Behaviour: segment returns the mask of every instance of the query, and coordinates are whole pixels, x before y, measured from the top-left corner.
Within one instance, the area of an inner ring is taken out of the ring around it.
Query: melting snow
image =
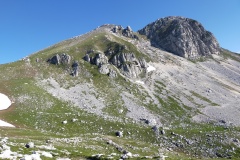
[[[15,127],[15,126],[11,124],[4,121],[0,120],[0,126],[5,127]]]
[[[5,95],[1,93],[0,94],[0,110],[4,110],[8,108],[11,104],[11,102],[9,98]]]
[[[0,110],[4,110],[8,108],[11,104],[11,102],[9,98],[5,95],[1,93],[0,94]],[[7,127],[16,127],[14,126],[13,125],[1,120],[0,121],[0,126]]]
[[[150,72],[156,70],[156,68],[150,65],[149,65],[147,69],[147,72]]]

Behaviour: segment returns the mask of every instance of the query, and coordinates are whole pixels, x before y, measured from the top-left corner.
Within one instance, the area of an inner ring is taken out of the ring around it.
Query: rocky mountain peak
[[[203,56],[214,54],[220,54],[220,49],[219,44],[216,39],[212,33],[204,29],[204,28],[200,23],[195,20],[183,17],[175,16],[171,16],[169,17],[161,18],[150,24],[138,31],[140,34],[145,35],[150,39],[152,45],[156,47],[161,48],[167,51],[185,58],[192,59],[196,59]]]

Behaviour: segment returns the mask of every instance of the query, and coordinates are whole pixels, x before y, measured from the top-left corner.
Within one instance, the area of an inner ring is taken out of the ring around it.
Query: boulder
[[[61,122],[63,123],[61,124],[67,124],[67,120],[65,120]]]
[[[112,78],[116,78],[117,76],[117,72],[114,70],[110,69],[109,73],[108,74],[109,77]]]
[[[89,54],[86,54],[83,58],[84,60],[90,63],[91,60]]]
[[[104,65],[101,65],[99,69],[98,69],[101,74],[109,74],[110,70],[111,69],[109,69],[107,64],[102,64]]]
[[[61,59],[61,63],[64,64],[70,64],[71,58],[68,54],[63,53],[63,54],[60,55]]]
[[[70,64],[71,58],[68,54],[62,53],[64,54],[59,55],[59,54],[54,55],[52,58],[48,59],[48,61],[49,63],[57,65],[62,64]]]
[[[99,67],[99,69],[102,65],[107,64],[108,64],[108,59],[103,53],[100,53],[96,54],[96,55],[93,60],[93,63]]]
[[[79,65],[79,64],[76,60],[72,65],[72,76],[76,77],[77,75],[78,77]]]
[[[123,131],[118,131],[115,133],[117,137],[123,137]]]
[[[24,146],[27,148],[34,148],[34,143],[33,142],[29,142]]]

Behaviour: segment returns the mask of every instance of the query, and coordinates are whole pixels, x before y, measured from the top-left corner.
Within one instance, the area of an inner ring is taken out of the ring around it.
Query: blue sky
[[[166,16],[182,16],[194,19],[202,23],[205,28],[213,33],[222,47],[230,50],[236,52],[240,51],[240,0],[121,0],[117,1],[111,0],[0,0],[0,64],[16,61],[24,57],[61,41],[90,31],[103,24],[116,24],[124,26],[130,25],[135,32],[149,23]]]

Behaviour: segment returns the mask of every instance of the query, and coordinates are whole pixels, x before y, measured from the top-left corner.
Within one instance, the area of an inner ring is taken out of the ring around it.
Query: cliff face
[[[150,39],[152,45],[156,47],[161,48],[167,51],[182,57],[190,59],[195,59],[204,56],[214,54],[220,54],[220,49],[219,44],[216,39],[211,32],[205,30],[201,24],[195,20],[187,18],[179,17],[165,17],[158,20],[148,25],[142,29],[138,31],[140,34],[145,35]]]

